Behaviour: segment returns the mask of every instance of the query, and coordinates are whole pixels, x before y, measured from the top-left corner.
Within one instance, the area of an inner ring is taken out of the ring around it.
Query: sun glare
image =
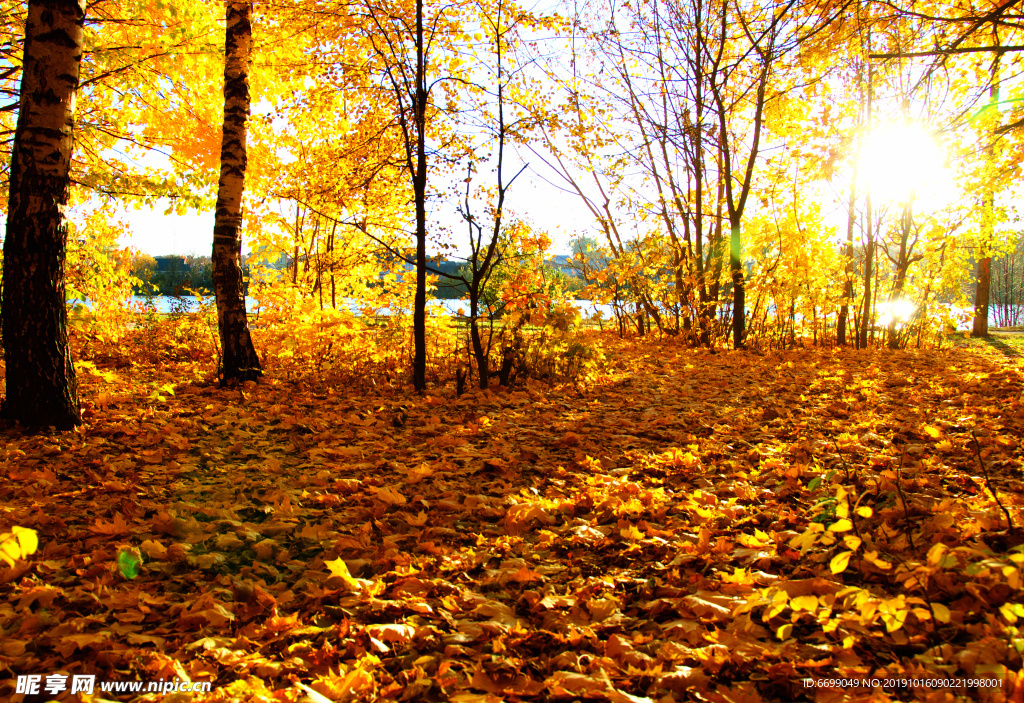
[[[915,303],[910,300],[901,298],[891,301],[879,302],[877,307],[879,312],[878,323],[881,326],[888,326],[894,319],[900,327],[909,320],[910,320],[916,309]]]
[[[952,178],[946,166],[942,146],[933,135],[920,126],[912,124],[892,124],[877,128],[870,134],[861,150],[858,165],[860,189],[867,188],[876,202],[903,203],[912,197],[917,209],[939,209],[948,203],[952,196]]]

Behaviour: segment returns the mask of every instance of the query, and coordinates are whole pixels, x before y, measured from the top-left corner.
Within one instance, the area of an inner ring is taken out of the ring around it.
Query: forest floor
[[[283,382],[270,368],[262,384],[222,390],[191,363],[144,364],[130,349],[85,363],[79,377],[88,421],[78,431],[46,437],[1,430],[0,526],[37,529],[40,551],[0,572],[1,700],[284,701],[398,700],[475,702],[565,700],[660,701],[1021,700],[1024,690],[1023,535],[1024,501],[1020,488],[1024,406],[1024,366],[992,345],[939,351],[797,351],[762,354],[689,350],[672,343],[606,341],[607,373],[578,388],[531,383],[511,391],[411,393]],[[94,696],[15,694],[15,675],[95,675]],[[99,683],[146,681],[211,680],[211,694],[102,692]],[[865,687],[836,679],[873,679]]]

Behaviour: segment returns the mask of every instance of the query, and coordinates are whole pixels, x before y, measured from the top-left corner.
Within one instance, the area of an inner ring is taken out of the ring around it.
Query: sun
[[[868,190],[877,203],[903,204],[913,199],[916,209],[939,209],[949,202],[951,178],[946,166],[943,147],[934,134],[920,125],[909,123],[895,123],[878,127],[869,134],[859,154],[858,167],[859,188]]]

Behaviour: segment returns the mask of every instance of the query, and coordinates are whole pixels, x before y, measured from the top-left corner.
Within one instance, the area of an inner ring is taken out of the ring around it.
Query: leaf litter
[[[239,389],[217,389],[187,361],[131,367],[109,359],[81,366],[88,423],[74,433],[37,437],[9,432],[1,449],[3,525],[35,529],[40,550],[0,572],[0,665],[10,673],[0,697],[15,701],[14,676],[29,673],[95,674],[99,680],[187,679],[213,682],[210,701],[671,701],[1019,699],[1024,691],[1021,505],[1022,369],[1018,362],[961,350],[927,352],[808,351],[710,354],[665,343],[608,342],[609,373],[581,389],[531,384],[508,391],[425,394],[355,385],[333,388],[273,379]],[[917,679],[919,686],[807,687],[805,679]],[[92,700],[185,701],[193,694],[97,694]],[[995,687],[931,687],[936,679],[996,681]]]

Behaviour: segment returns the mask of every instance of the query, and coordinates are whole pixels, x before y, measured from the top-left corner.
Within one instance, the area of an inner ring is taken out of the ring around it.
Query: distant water
[[[193,296],[166,296],[162,295],[148,296],[132,295],[128,301],[131,306],[142,311],[152,311],[157,313],[186,312],[191,312],[199,309],[199,301]],[[81,304],[88,308],[92,307],[89,300],[71,300],[68,304],[75,305]],[[247,297],[246,302],[248,312],[252,310],[253,301]],[[214,298],[211,296],[205,299],[212,304]]]
[[[191,312],[198,309],[199,301],[193,296],[145,296],[133,295],[130,299],[130,304],[140,310],[149,310],[163,314],[174,312]],[[467,314],[469,309],[469,301],[453,299],[429,300],[427,306],[440,308],[453,316],[461,309]],[[584,300],[575,300],[574,303],[584,316],[592,316],[598,309],[605,318],[613,317],[613,310],[611,305],[598,304]],[[345,300],[346,305],[357,316],[362,316],[362,305],[356,300]],[[257,301],[252,298],[246,297],[246,310],[251,313],[256,312]],[[70,304],[84,304],[87,308],[91,306],[89,301],[72,300]],[[392,314],[391,309],[383,308],[377,314],[384,316]],[[213,296],[205,298],[208,303],[213,304]]]
[[[188,312],[197,310],[199,306],[198,300],[192,296],[143,296],[133,295],[129,302],[141,310],[152,310],[157,313]],[[591,317],[598,310],[605,319],[614,319],[613,305],[599,304],[585,300],[576,300],[572,302],[584,317]],[[453,316],[461,309],[467,314],[469,309],[468,301],[447,299],[435,300],[428,301],[428,306],[441,308]],[[972,325],[971,318],[974,310],[967,308],[952,308],[953,313],[961,318],[956,328],[960,330],[970,330]],[[362,306],[356,301],[347,299],[346,304],[356,316],[362,316]],[[248,312],[255,314],[257,302],[252,298],[246,297],[246,307]],[[990,325],[996,326],[996,312],[994,306],[990,311]],[[386,316],[392,314],[391,310],[385,308],[378,311],[377,315]],[[205,299],[212,305],[213,296]],[[83,301],[69,301],[69,303],[82,303]],[[89,302],[84,300],[85,305],[89,308]]]

